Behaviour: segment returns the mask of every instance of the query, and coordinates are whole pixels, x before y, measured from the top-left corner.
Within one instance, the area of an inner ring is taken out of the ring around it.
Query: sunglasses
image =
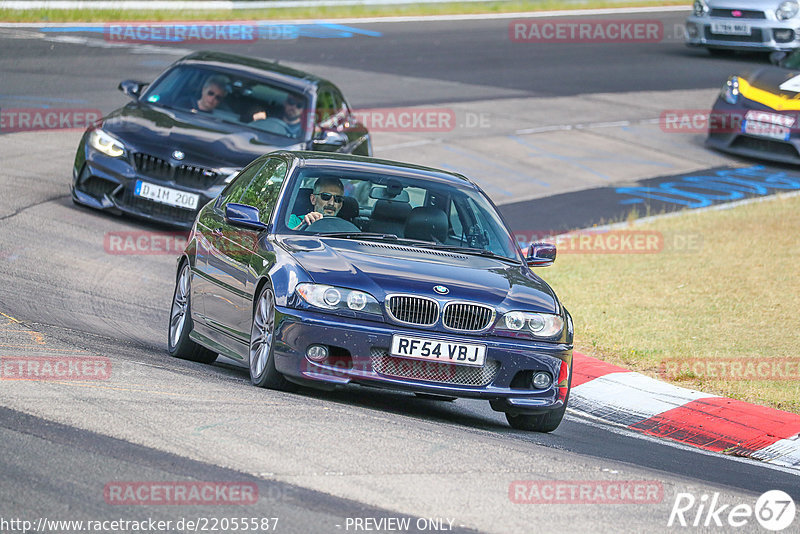
[[[211,90],[209,90],[205,92],[207,96],[213,97],[217,100],[221,100],[225,97],[225,93],[218,93]]]
[[[293,99],[287,99],[286,102],[289,105],[299,108],[304,108],[306,104],[302,101],[298,101]]]
[[[331,193],[325,192],[321,192],[323,193],[316,193],[316,195],[320,197],[324,201],[328,201],[332,198],[333,198],[335,203],[342,203],[344,198],[343,195],[335,195]]]

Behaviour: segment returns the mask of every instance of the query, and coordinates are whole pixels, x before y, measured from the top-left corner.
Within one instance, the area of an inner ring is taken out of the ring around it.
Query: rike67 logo
[[[794,523],[796,512],[795,504],[791,496],[780,490],[770,490],[759,496],[754,505],[743,503],[732,504],[720,502],[720,494],[716,492],[712,495],[704,494],[698,498],[690,493],[677,493],[667,524],[668,527],[704,527],[705,529],[717,527],[726,531],[751,524],[753,518],[766,530],[777,532],[782,531]]]

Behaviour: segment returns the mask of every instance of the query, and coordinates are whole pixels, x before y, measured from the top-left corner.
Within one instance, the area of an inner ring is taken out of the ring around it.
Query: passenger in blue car
[[[291,215],[288,224],[289,228],[297,230],[304,226],[310,225],[324,217],[333,217],[337,216],[342,206],[344,198],[344,189],[343,184],[339,178],[331,177],[319,177],[315,183],[313,191],[310,195],[310,200],[313,207],[312,211],[302,217],[294,214]]]

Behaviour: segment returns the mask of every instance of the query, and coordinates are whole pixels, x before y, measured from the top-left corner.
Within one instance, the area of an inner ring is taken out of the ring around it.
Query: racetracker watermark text
[[[258,500],[258,486],[251,482],[160,481],[119,481],[106,484],[103,491],[104,499],[107,504],[114,505],[248,505],[255,504]]]
[[[703,239],[702,234],[685,232],[665,232],[653,230],[624,229],[618,230],[595,230],[590,229],[566,233],[539,230],[517,231],[513,235],[522,248],[533,242],[543,242],[556,245],[558,254],[655,254],[669,252],[698,252],[702,249]]]
[[[664,494],[663,486],[660,481],[648,480],[537,480],[513,481],[509,487],[509,499],[516,504],[656,504],[662,502]]]
[[[752,358],[736,358],[695,360],[689,361],[685,360],[671,359],[662,361],[659,371],[660,375],[669,380],[679,380],[685,378],[716,379],[727,380],[800,380],[800,358],[789,358],[763,359],[756,356]]]
[[[110,380],[112,365],[108,357],[46,356],[2,356],[0,360],[0,379],[5,380]]]
[[[661,42],[664,38],[664,27],[661,21],[655,20],[595,20],[597,19],[547,21],[520,19],[509,22],[509,39],[516,43],[654,43]]]
[[[1,108],[0,113],[0,133],[8,133],[30,131],[85,129],[96,122],[103,116],[99,109],[59,108]]]

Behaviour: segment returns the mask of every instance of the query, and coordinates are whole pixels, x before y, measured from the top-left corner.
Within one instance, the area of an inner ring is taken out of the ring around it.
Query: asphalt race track
[[[718,495],[719,503],[753,505],[760,493],[777,488],[800,500],[800,478],[795,472],[649,439],[572,414],[549,436],[515,431],[483,401],[444,402],[360,388],[331,392],[282,393],[250,387],[247,371],[221,360],[210,367],[170,358],[166,352],[166,325],[176,268],[174,247],[142,254],[121,254],[106,247],[108,233],[168,230],[73,206],[68,187],[79,130],[0,133],[0,354],[7,356],[92,356],[110,359],[111,379],[82,382],[0,381],[0,474],[0,532],[20,532],[1,520],[172,520],[171,532],[192,531],[176,522],[204,518],[278,518],[276,532],[395,531],[405,518],[413,531],[546,532],[661,532],[684,528],[667,526],[677,494]],[[126,102],[115,85],[126,77],[148,81],[186,51],[208,48],[268,58],[316,72],[337,82],[355,108],[423,107],[454,110],[459,125],[446,132],[375,131],[375,155],[459,170],[476,179],[500,206],[514,229],[573,227],[622,214],[632,204],[605,192],[603,209],[590,210],[596,191],[653,184],[652,180],[757,164],[706,151],[700,132],[667,132],[655,120],[666,110],[708,108],[725,78],[742,68],[767,62],[763,56],[744,55],[721,59],[684,47],[676,31],[685,13],[636,15],[662,21],[666,37],[658,43],[562,44],[511,43],[506,20],[488,20],[308,25],[299,38],[224,45],[111,44],[92,28],[0,28],[0,108],[85,108],[107,113]],[[664,489],[657,502],[632,504],[516,504],[508,491],[514,481],[575,481],[650,481]],[[237,505],[122,505],[108,498],[108,486],[133,481],[233,483],[257,489],[257,502]],[[566,195],[557,208],[548,210],[548,196]],[[736,532],[762,531],[753,518]],[[532,209],[550,215],[524,219]]]

